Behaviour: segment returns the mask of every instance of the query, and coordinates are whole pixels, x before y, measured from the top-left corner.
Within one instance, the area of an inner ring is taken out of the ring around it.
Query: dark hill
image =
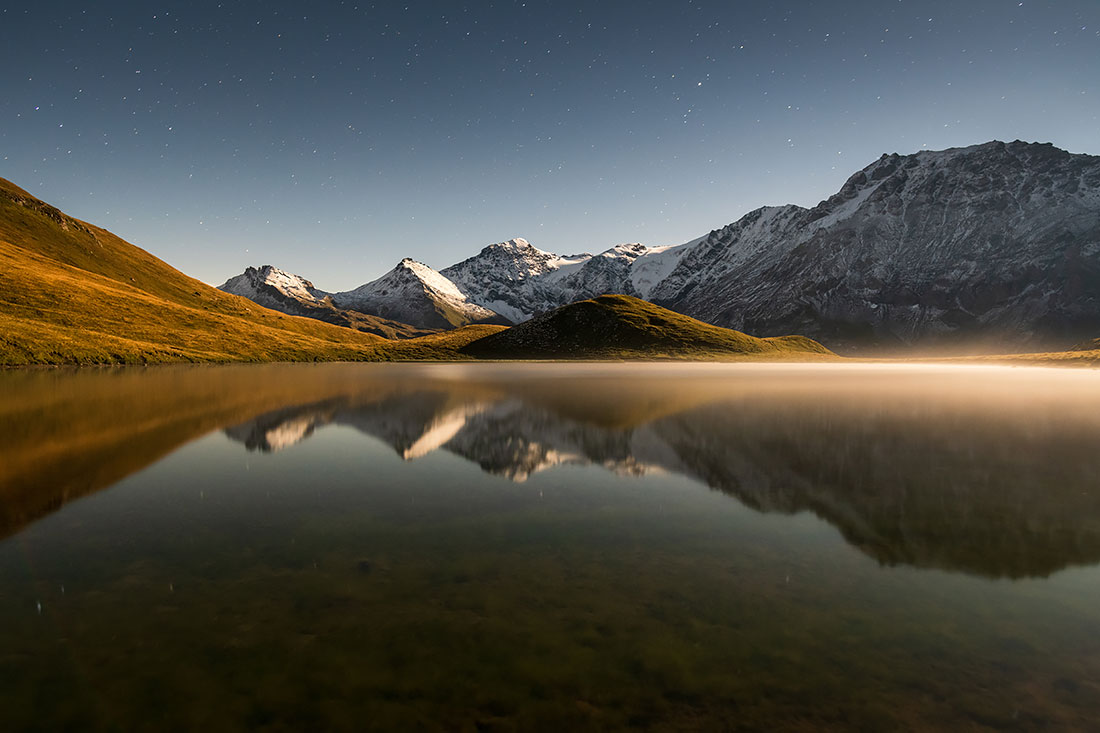
[[[463,353],[482,358],[514,359],[541,358],[737,358],[749,356],[769,358],[805,358],[809,355],[829,356],[832,352],[811,339],[800,336],[757,338],[734,330],[713,326],[633,297],[622,295],[604,295],[596,298],[567,305],[500,332],[475,341],[459,350]]]

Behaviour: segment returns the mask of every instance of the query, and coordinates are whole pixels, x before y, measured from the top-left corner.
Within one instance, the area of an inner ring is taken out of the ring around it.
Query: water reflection
[[[1100,465],[1095,432],[1083,432],[1081,425],[1043,415],[960,411],[958,403],[939,404],[879,396],[867,403],[835,395],[828,399],[724,398],[626,425],[610,426],[558,411],[547,405],[509,395],[493,399],[463,399],[461,392],[415,389],[368,404],[346,399],[279,410],[226,430],[228,436],[260,451],[283,450],[328,424],[349,426],[386,443],[408,461],[440,449],[474,462],[489,473],[521,483],[534,474],[563,464],[597,465],[624,476],[666,472],[690,477],[763,512],[792,513],[809,510],[836,526],[851,544],[883,563],[943,568],[994,577],[1044,576],[1072,564],[1091,564],[1100,560],[1100,493],[1095,491]]]
[[[812,512],[836,527],[850,544],[883,564],[904,564],[995,577],[1045,576],[1068,566],[1100,562],[1100,451],[1100,382],[1093,373],[1022,370],[810,366],[798,367],[614,366],[276,366],[5,374],[0,389],[5,400],[0,425],[9,439],[0,473],[0,526],[6,534],[84,494],[103,488],[217,427],[252,451],[285,451],[329,425],[347,426],[387,444],[408,461],[442,450],[471,461],[489,473],[519,482],[559,465],[594,465],[622,475],[669,473],[689,477],[764,513]]]

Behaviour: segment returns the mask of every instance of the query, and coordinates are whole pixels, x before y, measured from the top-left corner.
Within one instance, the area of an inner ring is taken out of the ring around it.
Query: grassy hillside
[[[694,358],[703,359],[726,358],[828,358],[833,353],[813,340],[800,336],[757,338],[729,329],[714,326],[633,297],[622,295],[604,295],[594,299],[573,303],[514,327],[471,343],[460,351],[481,358]]]

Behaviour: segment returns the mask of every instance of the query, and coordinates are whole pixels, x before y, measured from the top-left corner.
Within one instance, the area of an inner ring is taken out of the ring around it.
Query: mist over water
[[[0,373],[0,533],[0,727],[272,727],[276,728],[511,727],[1086,727],[1100,704],[1100,451],[1100,372],[939,366],[701,364],[349,365],[334,364]]]

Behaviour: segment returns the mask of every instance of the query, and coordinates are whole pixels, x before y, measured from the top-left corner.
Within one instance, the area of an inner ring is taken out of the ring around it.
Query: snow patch
[[[649,248],[648,252],[635,260],[631,268],[630,279],[635,290],[642,299],[648,298],[658,284],[670,275],[686,255],[697,245],[706,239],[706,235],[680,245]]]
[[[882,183],[884,179],[872,183],[859,190],[856,196],[842,203],[827,215],[811,223],[807,229],[807,233],[811,233],[819,229],[830,227],[852,216]]]

